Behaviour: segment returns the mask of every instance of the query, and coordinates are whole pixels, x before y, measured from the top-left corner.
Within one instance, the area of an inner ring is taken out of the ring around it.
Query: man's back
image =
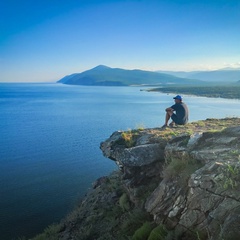
[[[183,102],[179,102],[181,103],[176,103],[172,106],[170,107],[176,111],[176,115],[181,124],[186,124],[188,121],[188,117],[189,113],[187,105]]]

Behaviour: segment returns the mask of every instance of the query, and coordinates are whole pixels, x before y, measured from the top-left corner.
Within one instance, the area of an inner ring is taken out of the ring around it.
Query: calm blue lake
[[[100,143],[110,136],[113,131],[136,128],[140,126],[149,127],[158,127],[164,124],[165,108],[173,104],[173,95],[153,92],[140,91],[141,87],[99,87],[71,86],[59,84],[8,84],[0,83],[0,200],[0,239],[8,240],[20,236],[30,237],[42,231],[47,225],[58,221],[68,213],[91,186],[91,183],[99,177],[108,174],[116,168],[114,162],[103,157],[99,147]],[[190,121],[212,118],[240,117],[240,100],[231,100],[189,96],[184,96],[184,101],[188,104],[190,112]]]

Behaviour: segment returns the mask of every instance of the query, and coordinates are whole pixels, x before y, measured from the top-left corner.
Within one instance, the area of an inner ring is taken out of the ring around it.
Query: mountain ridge
[[[164,73],[160,73],[149,71],[141,70],[137,69],[129,70],[118,68],[113,68],[103,65],[99,65],[81,73],[75,73],[64,77],[57,82],[59,83],[75,85],[86,85],[91,86],[89,85],[102,86],[120,86],[143,85],[151,85],[172,84],[202,84],[202,81],[183,78],[178,77]]]
[[[208,82],[236,82],[240,80],[240,69],[238,68],[225,68],[221,69],[208,71],[192,71],[188,72],[184,71],[160,71],[162,70],[157,71],[157,72],[170,74],[179,77],[183,77],[187,78],[196,79]]]

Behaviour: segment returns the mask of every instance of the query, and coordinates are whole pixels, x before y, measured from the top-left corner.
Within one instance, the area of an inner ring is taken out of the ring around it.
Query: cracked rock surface
[[[137,203],[134,193],[140,184],[146,184],[146,178],[158,180],[158,186],[153,190],[144,203],[144,210],[150,213],[157,224],[164,224],[168,229],[176,231],[181,239],[191,239],[196,233],[204,239],[240,239],[240,121],[239,117],[229,119],[208,119],[204,122],[192,123],[186,126],[163,130],[157,128],[153,129],[140,130],[133,136],[135,139],[131,146],[124,145],[124,136],[121,132],[115,133],[108,139],[100,145],[105,156],[115,161],[123,172],[125,184],[131,199]],[[149,175],[150,168],[154,168],[153,169]]]

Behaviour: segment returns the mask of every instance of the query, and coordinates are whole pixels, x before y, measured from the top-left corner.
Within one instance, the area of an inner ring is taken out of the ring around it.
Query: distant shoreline
[[[173,93],[179,94],[183,94],[199,96],[207,97],[212,98],[216,98],[235,99],[240,99],[240,86],[194,86],[196,87],[190,86],[170,86],[172,87],[168,87],[156,88],[149,89],[146,91],[153,92]]]

